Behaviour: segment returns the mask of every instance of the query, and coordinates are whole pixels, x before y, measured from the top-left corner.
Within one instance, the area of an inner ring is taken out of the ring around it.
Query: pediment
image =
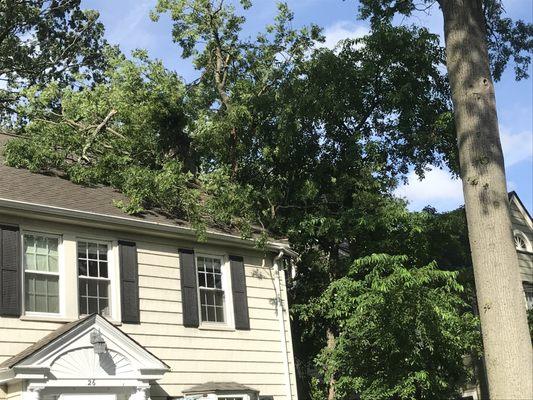
[[[98,315],[92,315],[79,321],[74,322],[69,326],[63,327],[13,358],[12,362],[8,365],[14,372],[27,375],[33,373],[45,375],[49,379],[119,378],[124,379],[159,379],[170,368],[123,332],[104,318]],[[93,337],[96,333],[103,343],[103,350],[97,352]]]

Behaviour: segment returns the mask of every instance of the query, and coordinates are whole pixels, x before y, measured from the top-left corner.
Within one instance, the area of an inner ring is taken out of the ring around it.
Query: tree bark
[[[503,156],[500,139],[493,82],[491,78],[486,40],[486,28],[480,0],[438,0],[443,11],[448,75],[451,84],[463,188],[481,324],[490,398],[494,400],[533,399],[533,355],[528,329],[517,256],[513,241]]]
[[[332,375],[328,383],[328,396],[327,400],[334,400],[335,398],[335,378],[333,374]],[[327,349],[331,351],[334,349],[336,340],[334,334],[332,330],[328,329],[326,334],[327,340]]]

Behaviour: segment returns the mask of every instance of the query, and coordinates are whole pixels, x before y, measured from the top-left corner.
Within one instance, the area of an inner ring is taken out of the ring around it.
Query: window
[[[211,323],[225,323],[225,295],[223,285],[222,263],[220,258],[203,256],[197,256],[197,263],[198,281],[200,304],[201,321]]]
[[[110,284],[108,262],[108,245],[106,244],[87,241],[78,241],[78,265],[79,287],[79,310],[80,314],[87,314],[96,313],[108,316],[110,315]]]
[[[53,313],[59,313],[60,309],[59,296],[59,260],[58,255],[59,237],[40,234],[27,233],[23,235],[23,258],[24,280],[24,297],[25,311],[30,312]]]
[[[531,249],[530,244],[528,239],[524,234],[523,232],[519,231],[515,230],[517,231],[514,231],[514,240],[516,249],[522,251],[531,251]]]

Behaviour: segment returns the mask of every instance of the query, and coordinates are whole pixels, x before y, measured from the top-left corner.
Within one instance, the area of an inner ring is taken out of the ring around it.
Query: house
[[[529,310],[533,309],[533,220],[530,214],[516,193],[514,191],[509,193],[509,202],[512,227],[512,231],[516,248],[524,293],[525,307]],[[463,392],[463,399],[468,400],[476,400],[487,397],[480,394],[486,391],[486,383],[484,375],[484,367],[480,361],[475,365],[477,381],[471,382]],[[473,361],[469,359],[469,364]]]
[[[519,264],[527,309],[533,309],[533,220],[530,214],[516,193],[515,191],[509,193],[510,206],[513,234],[518,257]]]
[[[198,242],[194,231],[185,223],[150,211],[140,216],[127,215],[114,205],[113,200],[125,200],[121,194],[108,187],[83,187],[60,178],[8,167],[0,163],[0,399],[47,400],[92,400],[195,399],[224,400],[297,400],[295,372],[283,261],[294,254],[285,242],[272,240],[263,249],[231,232],[209,229],[206,242]]]

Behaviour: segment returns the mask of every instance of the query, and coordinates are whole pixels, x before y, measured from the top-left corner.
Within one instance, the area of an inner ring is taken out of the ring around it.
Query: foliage
[[[189,151],[190,139],[185,130],[187,121],[184,103],[185,87],[177,75],[165,69],[160,62],[149,60],[144,52],[137,52],[133,61],[111,51],[108,55],[109,69],[104,72],[105,81],[88,87],[64,87],[54,81],[43,89],[35,86],[23,91],[29,102],[18,107],[18,114],[29,121],[24,127],[22,138],[8,142],[5,155],[7,162],[12,166],[28,168],[33,171],[56,171],[76,183],[110,185],[123,191],[129,198],[128,204],[117,204],[128,212],[137,213],[149,209],[156,209],[178,218],[188,219],[202,234],[208,222],[214,226],[238,226],[247,233],[251,232],[246,223],[232,218],[247,212],[246,204],[235,198],[236,187],[226,177],[225,168],[219,168],[211,173],[194,176],[187,167],[194,164]],[[224,209],[224,214],[213,213],[219,209]],[[248,193],[239,191],[244,199]]]
[[[132,214],[154,209],[192,222],[202,236],[207,225],[225,229],[238,229],[244,236],[251,235],[252,225],[258,224],[277,235],[288,236],[292,245],[301,255],[296,279],[290,294],[296,316],[302,311],[308,320],[297,319],[294,325],[297,356],[307,367],[325,345],[326,331],[339,327],[340,319],[321,317],[322,310],[304,305],[313,304],[337,282],[351,282],[352,261],[374,253],[409,254],[409,263],[424,271],[413,275],[413,280],[430,284],[425,290],[435,300],[431,285],[452,280],[453,274],[421,268],[446,252],[450,257],[437,259],[446,267],[466,266],[468,252],[460,246],[464,230],[453,231],[453,225],[461,220],[460,213],[447,219],[433,212],[409,213],[404,202],[391,196],[394,188],[412,165],[421,176],[428,164],[458,166],[447,78],[442,72],[444,54],[437,37],[421,27],[397,27],[383,22],[365,38],[344,41],[333,50],[320,47],[321,33],[317,26],[292,29],[293,15],[285,4],[280,4],[277,18],[253,39],[242,38],[243,15],[251,4],[245,0],[233,6],[219,0],[159,0],[151,18],[168,12],[174,23],[172,38],[181,48],[183,57],[191,57],[200,77],[188,84],[139,51],[131,61],[109,48],[105,52],[107,67],[97,83],[80,76],[72,87],[64,87],[59,80],[23,91],[29,102],[18,105],[17,131],[23,138],[9,142],[6,155],[9,164],[37,171],[52,171],[78,183],[112,185],[130,197],[129,204],[117,204]],[[450,304],[457,304],[458,286],[449,285]],[[399,260],[378,278],[400,273]],[[405,286],[392,287],[400,281],[391,278],[389,290],[408,290]],[[321,393],[318,381],[314,392]],[[431,318],[430,310],[421,316]],[[299,335],[306,328],[309,336]],[[438,328],[452,329],[443,323]]]
[[[324,380],[328,381],[331,374],[336,376],[336,399],[352,398],[357,392],[363,399],[452,399],[457,395],[461,385],[468,379],[470,372],[463,362],[463,357],[478,349],[479,338],[477,321],[461,298],[463,287],[456,281],[457,273],[438,270],[434,263],[421,267],[410,267],[406,265],[407,257],[375,254],[354,261],[345,277],[332,282],[321,296],[308,304],[300,307],[302,319],[322,318],[328,325],[337,327],[337,340],[334,349],[324,349],[316,360],[323,368]]]
[[[531,53],[533,49],[533,24],[520,20],[514,21],[506,17],[502,0],[482,0],[481,4],[483,11],[487,33],[486,39],[490,58],[492,73],[494,80],[499,80],[508,63],[513,60],[516,80],[520,80],[528,77],[528,69],[531,62]],[[426,10],[436,3],[432,0],[426,0],[419,2],[408,0],[404,1],[386,0],[360,0],[360,18],[370,20],[374,28],[378,28],[380,24],[389,23],[397,15],[410,16],[422,9]],[[442,6],[446,0],[439,0],[438,3]]]
[[[13,113],[11,108],[18,97],[18,88],[40,83],[44,84],[54,80],[60,82],[72,82],[75,73],[82,71],[87,79],[95,79],[103,65],[102,48],[106,45],[103,36],[103,26],[98,20],[98,12],[80,9],[81,0],[31,0],[27,1],[7,0],[0,0],[0,79],[7,87],[0,89],[0,116],[5,117]]]

